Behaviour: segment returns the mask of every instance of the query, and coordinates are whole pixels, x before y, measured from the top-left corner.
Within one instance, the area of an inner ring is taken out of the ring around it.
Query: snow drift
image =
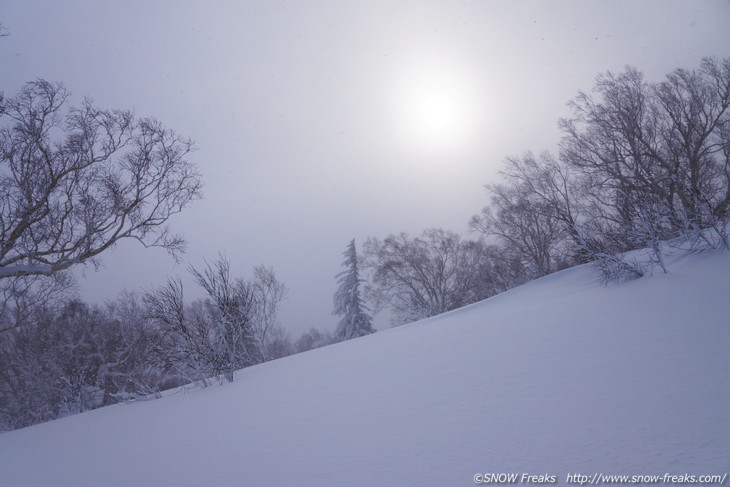
[[[730,467],[730,299],[730,252],[678,256],[669,261],[669,274],[658,274],[622,284],[603,286],[589,268],[579,267],[557,273],[477,304],[427,320],[239,371],[233,383],[210,389],[181,392],[159,400],[114,406],[0,435],[0,484],[7,486],[264,486],[287,485],[326,486],[445,486],[474,485],[474,474],[511,472],[554,475],[559,483],[566,484],[568,474],[724,474]]]

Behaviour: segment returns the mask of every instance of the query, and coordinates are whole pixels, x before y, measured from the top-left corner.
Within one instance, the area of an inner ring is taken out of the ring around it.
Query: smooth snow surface
[[[641,474],[716,474],[730,471],[730,253],[713,252],[669,259],[669,273],[604,287],[587,267],[569,269],[460,310],[420,322],[243,370],[230,385],[180,393],[158,400],[111,407],[0,435],[0,485],[7,486],[314,486],[469,486],[477,472],[553,474],[564,485],[568,473]]]

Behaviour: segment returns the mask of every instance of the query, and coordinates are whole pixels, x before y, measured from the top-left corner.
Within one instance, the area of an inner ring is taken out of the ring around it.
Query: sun
[[[457,99],[451,94],[447,92],[442,92],[434,91],[422,93],[412,102],[413,107],[408,111],[414,115],[411,122],[416,130],[422,131],[424,135],[431,137],[436,136],[447,136],[450,130],[457,130],[463,111],[463,107],[460,107]]]
[[[457,152],[470,142],[474,135],[475,122],[479,107],[475,90],[472,87],[473,83],[463,71],[448,63],[432,63],[404,67],[394,84],[392,103],[392,113],[393,131],[400,143],[411,152],[415,151],[421,154],[450,153]]]

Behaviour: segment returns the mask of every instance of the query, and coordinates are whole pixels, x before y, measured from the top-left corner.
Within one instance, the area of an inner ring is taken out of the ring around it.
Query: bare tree
[[[210,379],[217,377],[231,382],[236,370],[281,356],[290,349],[290,341],[277,324],[278,305],[286,295],[286,286],[278,280],[272,268],[263,266],[255,267],[253,280],[236,279],[231,273],[230,264],[226,257],[222,255],[212,263],[207,263],[203,269],[189,268],[194,280],[206,292],[206,298],[186,305],[183,294],[183,285],[179,278],[169,279],[167,285],[146,292],[144,299],[148,316],[159,328],[164,338],[157,350],[160,357],[184,379],[207,386]]]
[[[58,309],[70,298],[75,295],[75,283],[72,276],[66,272],[59,272],[49,276],[14,276],[0,281],[0,334],[31,323],[40,309]]]
[[[273,360],[291,355],[296,352],[292,340],[291,335],[280,326],[276,326],[269,333],[267,337],[267,344],[266,348],[267,360]]]
[[[580,93],[571,103],[574,117],[560,122],[565,135],[560,156],[579,174],[586,191],[586,205],[593,217],[601,222],[604,245],[621,251],[646,246],[655,247],[654,242],[711,228],[716,228],[724,246],[728,244],[723,222],[727,221],[730,202],[730,138],[730,111],[730,58],[719,61],[707,57],[698,71],[675,70],[661,83],[648,84],[636,69],[628,68],[618,76],[610,73],[599,76],[592,94]]]
[[[220,256],[213,264],[209,264],[201,271],[191,267],[190,270],[198,285],[206,291],[208,298],[204,303],[206,312],[206,318],[212,330],[212,343],[216,360],[215,372],[224,376],[227,381],[232,381],[235,370],[264,361],[253,331],[253,320],[256,304],[254,292],[251,285],[242,279],[236,279],[231,275],[229,262],[224,256]]]
[[[172,234],[166,224],[169,218],[200,196],[200,178],[196,168],[185,159],[193,148],[192,142],[163,127],[158,121],[148,118],[136,119],[130,111],[97,109],[88,98],[79,107],[63,110],[71,94],[61,84],[37,80],[26,84],[18,95],[0,102],[0,210],[0,278],[34,275],[50,275],[80,263],[90,262],[121,239],[132,238],[147,246],[161,246],[176,256],[184,249],[184,241],[180,236]]]
[[[724,224],[730,215],[730,57],[721,61],[711,58],[704,58],[699,70],[693,71],[678,69],[668,75],[666,80],[652,87],[655,101],[663,115],[659,131],[662,142],[662,151],[653,156],[671,175],[668,189],[672,206],[672,225],[681,231],[693,230],[710,227],[719,230],[724,246],[728,246],[727,236],[724,232]]]
[[[104,307],[89,306],[77,299],[71,299],[58,307],[41,307],[35,311],[33,322],[0,336],[0,428],[12,429],[123,401],[159,396],[159,391],[166,383],[163,366],[154,353],[155,345],[159,343],[160,334],[147,325],[143,309],[133,294],[127,293]]]
[[[254,268],[254,275],[249,285],[253,294],[254,302],[254,308],[252,324],[252,331],[256,344],[261,348],[259,352],[263,361],[271,360],[281,353],[285,340],[285,335],[278,325],[278,312],[281,301],[286,298],[288,291],[286,285],[277,278],[273,268],[261,265]]]
[[[485,270],[488,256],[486,247],[482,242],[464,241],[458,234],[440,229],[431,229],[423,232],[421,237],[412,238],[405,234],[391,235],[382,241],[371,238],[364,243],[364,268],[369,271],[371,284],[368,288],[368,293],[379,306],[390,306],[394,312],[394,321],[403,323],[443,313],[488,297]]]
[[[333,334],[328,330],[323,330],[312,327],[310,329],[302,334],[293,345],[293,353],[300,353],[329,345],[335,342],[336,340]]]
[[[175,378],[165,374],[164,365],[155,351],[160,349],[162,337],[158,330],[149,323],[142,296],[135,292],[124,290],[116,299],[108,301],[105,305],[105,312],[110,322],[114,324],[113,329],[117,329],[114,368],[109,375],[108,395],[115,401],[128,401],[160,397],[160,390],[181,385]]]
[[[172,371],[186,382],[197,382],[204,386],[209,385],[209,380],[217,374],[217,351],[211,335],[211,328],[204,318],[195,318],[204,314],[203,312],[195,313],[195,309],[186,308],[182,283],[179,279],[168,279],[166,285],[147,291],[143,298],[146,310],[146,315],[159,330],[162,339],[154,349],[166,372]]]
[[[530,278],[537,278],[564,267],[568,236],[575,225],[574,207],[567,188],[558,176],[562,176],[561,169],[548,154],[543,155],[541,165],[530,153],[519,159],[508,159],[506,170],[502,172],[506,180],[506,184],[490,184],[485,186],[491,197],[491,205],[484,208],[480,214],[473,217],[470,223],[471,228],[489,236],[496,238],[500,246],[500,256],[509,259],[513,256],[520,260]]]

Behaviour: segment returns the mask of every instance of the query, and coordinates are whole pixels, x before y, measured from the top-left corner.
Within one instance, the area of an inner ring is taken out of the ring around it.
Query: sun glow
[[[458,151],[471,142],[475,132],[476,116],[480,108],[472,82],[466,74],[450,63],[438,63],[432,62],[404,68],[397,78],[392,104],[394,132],[400,141],[410,151],[421,153],[452,153]]]

